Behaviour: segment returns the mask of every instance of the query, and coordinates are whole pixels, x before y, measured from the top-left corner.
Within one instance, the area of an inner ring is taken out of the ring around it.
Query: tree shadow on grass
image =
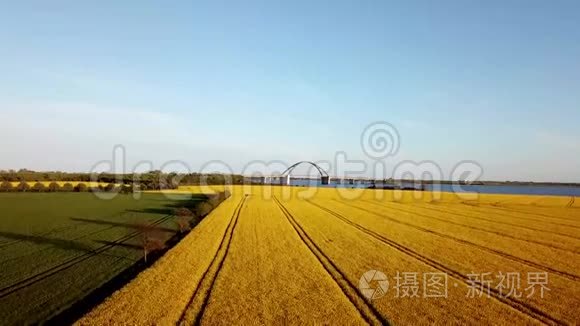
[[[100,225],[106,225],[118,227],[122,227],[130,229],[137,229],[143,228],[141,224],[126,223],[92,219],[80,218],[74,218],[74,217],[70,220],[81,222]],[[169,228],[158,226],[151,226],[151,228],[161,231],[175,233],[177,230]]]
[[[60,248],[68,250],[72,250],[89,252],[95,250],[92,247],[75,241],[45,237],[37,235],[29,235],[10,232],[0,231],[0,236],[3,237],[15,240],[30,242],[35,244],[50,245]]]
[[[137,213],[157,214],[164,215],[170,215],[173,213],[173,209],[168,207],[166,208],[151,208],[135,209],[131,209],[125,210],[126,212]]]
[[[175,209],[182,208],[186,208],[194,211],[196,207],[210,198],[206,195],[194,195],[196,196],[187,200],[176,200],[170,203],[167,203],[160,207],[152,207],[140,209],[129,209],[125,212],[137,213],[156,214],[168,215],[172,215]]]
[[[179,196],[183,196],[185,198],[181,199],[173,199],[173,201],[181,202],[190,201],[204,201],[208,199],[210,197],[206,194],[179,194]],[[172,199],[168,198],[161,199],[153,198],[147,198],[148,201],[160,201],[165,202],[172,201]]]

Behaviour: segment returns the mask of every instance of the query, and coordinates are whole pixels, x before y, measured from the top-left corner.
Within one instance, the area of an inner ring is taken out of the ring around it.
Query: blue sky
[[[97,161],[110,159],[114,144],[125,145],[129,167],[141,160],[151,160],[157,167],[169,160],[184,160],[194,171],[210,160],[223,160],[239,173],[249,161],[332,160],[337,151],[345,151],[349,159],[369,160],[360,149],[360,136],[365,126],[376,121],[389,121],[400,133],[400,152],[388,162],[433,160],[447,173],[459,160],[476,160],[484,169],[483,179],[557,181],[580,181],[580,3],[576,1],[240,1],[183,2],[103,1],[6,2],[0,12],[0,115],[3,123],[0,129],[0,169],[19,168],[86,171]]]

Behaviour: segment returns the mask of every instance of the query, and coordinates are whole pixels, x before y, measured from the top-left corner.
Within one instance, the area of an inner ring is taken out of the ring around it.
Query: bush
[[[196,210],[196,215],[200,217],[204,217],[212,211],[214,207],[209,203],[207,202],[202,202],[196,207],[195,212]]]
[[[21,181],[16,187],[16,191],[22,192],[26,192],[26,191],[30,190],[30,186],[27,182],[23,181]]]
[[[104,191],[109,192],[111,192],[115,190],[115,184],[113,183],[109,183],[104,187]]]
[[[223,201],[222,197],[222,193],[218,193],[216,194],[210,195],[207,201],[215,208],[216,207]]]
[[[51,182],[48,186],[48,192],[58,192],[60,190],[60,186],[55,182]]]
[[[185,233],[185,232],[190,230],[191,228],[191,217],[185,216],[178,216],[176,220],[176,224],[178,225],[180,234],[181,233]]]
[[[159,250],[163,249],[165,246],[163,238],[165,237],[162,231],[151,225],[142,223],[137,226],[141,240],[144,256],[144,261],[147,262],[147,258],[149,253]]]
[[[77,192],[84,192],[88,191],[88,189],[87,185],[83,183],[81,183],[77,184],[74,188],[74,191]]]
[[[66,192],[70,192],[74,191],[74,188],[72,184],[67,182],[68,183],[66,183],[61,187],[61,191]]]
[[[8,192],[13,191],[13,187],[11,182],[5,181],[0,184],[0,192]]]
[[[134,192],[134,190],[133,186],[129,185],[121,185],[119,191],[122,194],[129,194]]]
[[[35,192],[43,192],[47,189],[46,188],[41,182],[36,182],[30,189],[30,191]]]
[[[189,209],[185,207],[179,207],[181,208],[174,209],[174,210],[173,214],[176,216],[185,216],[190,217],[194,215],[192,211]]]

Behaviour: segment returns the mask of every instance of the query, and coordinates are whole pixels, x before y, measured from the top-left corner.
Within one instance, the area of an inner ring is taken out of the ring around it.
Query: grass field
[[[557,197],[483,195],[477,200],[463,201],[449,194],[434,202],[429,194],[416,200],[409,191],[398,198],[388,191],[362,191],[351,201],[331,189],[314,190],[284,187],[237,187],[232,196],[205,219],[186,237],[155,264],[80,320],[77,324],[217,324],[428,324],[577,324],[580,320],[580,210],[570,203],[572,199]],[[447,276],[446,296],[427,297],[423,277],[434,273]],[[385,274],[389,283],[386,293],[372,292],[378,288],[377,279],[369,284],[372,294],[385,294],[370,298],[360,279],[369,270],[377,270]],[[496,275],[520,275],[518,284],[512,278],[512,294],[506,291],[506,284]],[[545,294],[540,296],[540,287],[529,275],[547,275]],[[402,282],[401,273],[408,276],[417,275],[417,280]],[[484,279],[476,280],[474,274],[483,274]]]
[[[0,197],[0,319],[3,325],[30,323],[46,320],[79,300],[133,264],[143,256],[140,232],[142,225],[151,225],[158,235],[165,240],[173,236],[179,230],[172,215],[174,207],[193,205],[202,198],[185,194],[172,196],[171,200],[160,194],[144,194],[138,201],[130,195],[120,195],[112,200],[101,200],[89,193],[2,193]]]

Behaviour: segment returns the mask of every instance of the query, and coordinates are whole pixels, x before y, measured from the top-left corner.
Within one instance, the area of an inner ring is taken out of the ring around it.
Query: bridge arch
[[[287,168],[281,175],[283,176],[287,176],[289,177],[291,172],[299,165],[304,164],[308,164],[314,167],[319,173],[321,178],[321,182],[324,186],[329,184],[329,176],[327,172],[315,163],[310,161],[300,161],[296,163]]]

